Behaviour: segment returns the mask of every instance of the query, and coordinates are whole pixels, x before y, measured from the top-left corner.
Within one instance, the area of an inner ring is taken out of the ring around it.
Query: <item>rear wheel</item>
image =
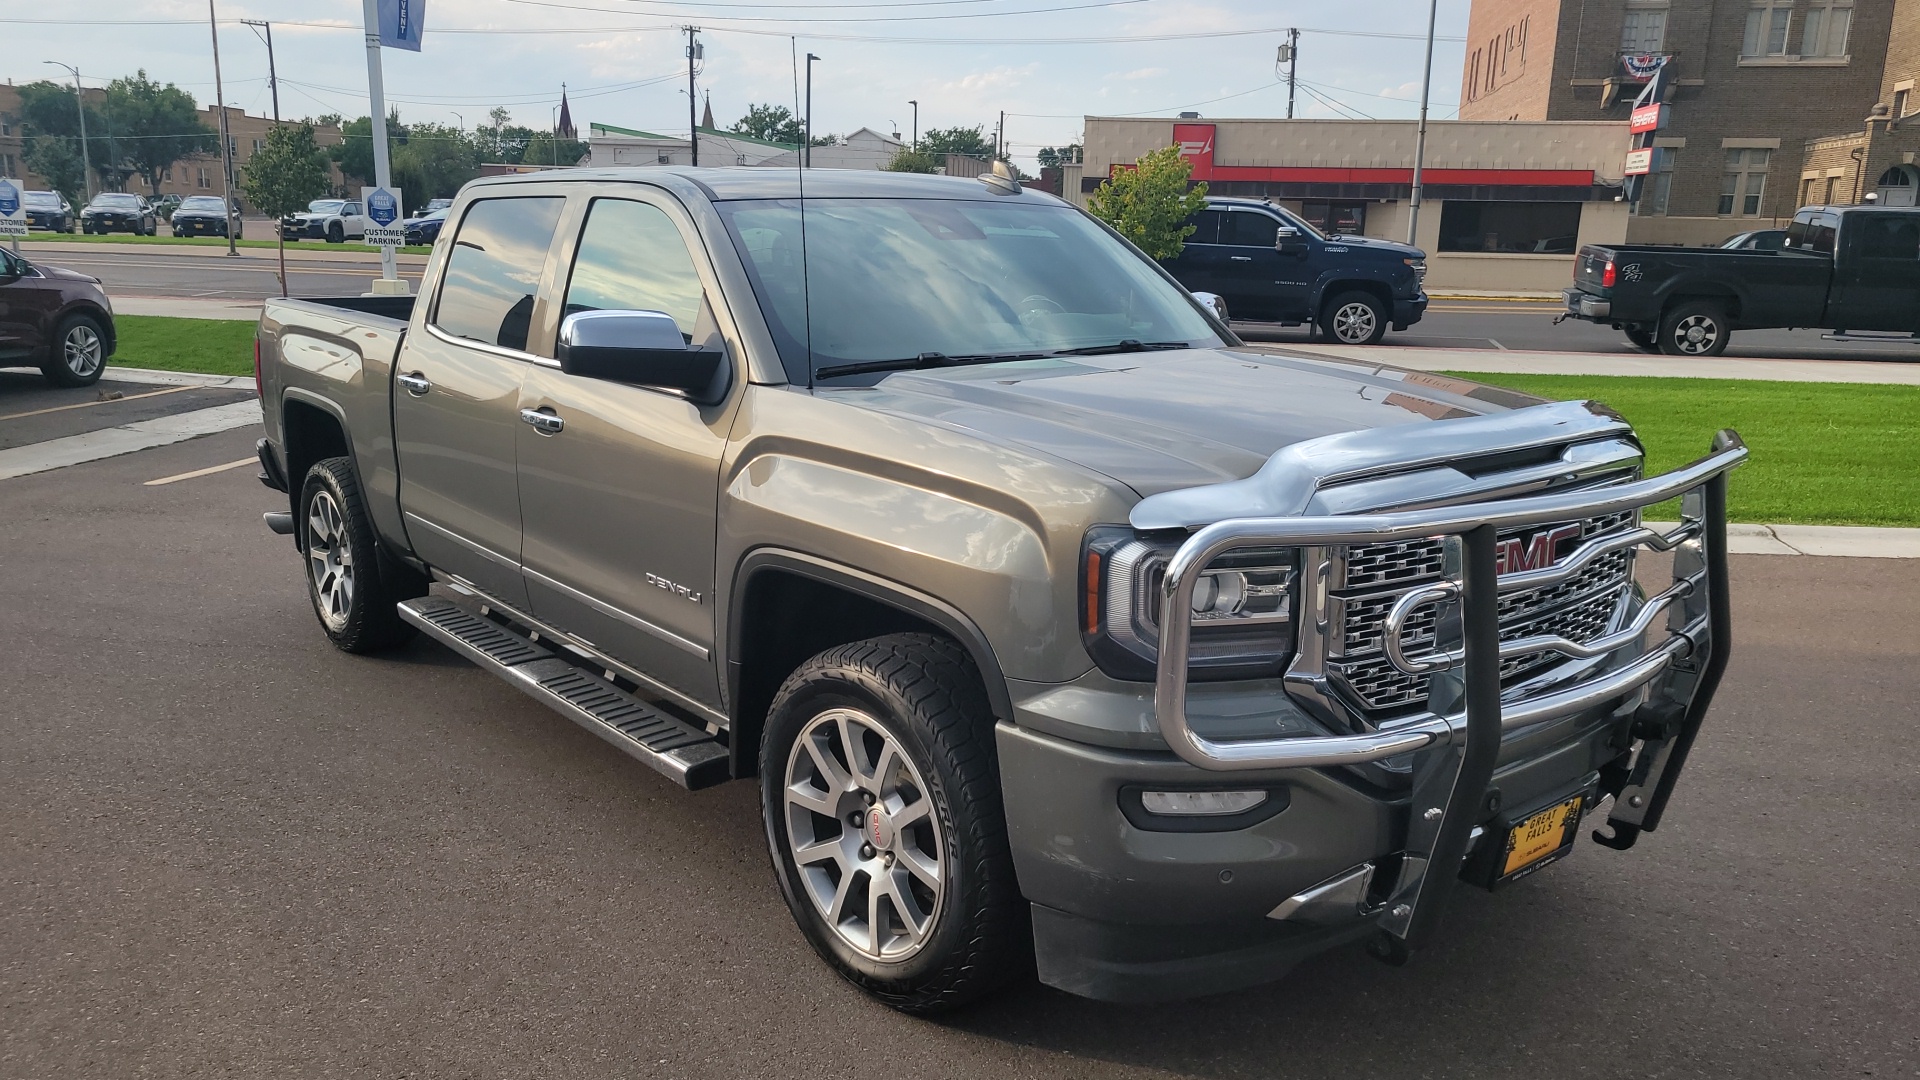
[[[1655,353],[1660,352],[1656,332],[1642,327],[1626,327],[1624,332],[1629,341],[1637,348],[1646,352]]]
[[[1710,301],[1691,301],[1676,305],[1662,319],[1659,327],[1657,344],[1660,351],[1666,355],[1708,357],[1721,355],[1728,345],[1731,333],[1726,312],[1721,304]]]
[[[1337,295],[1324,306],[1320,322],[1322,329],[1337,342],[1350,345],[1369,345],[1378,343],[1387,331],[1388,313],[1384,304],[1373,294],[1360,291],[1351,291]]]
[[[106,339],[100,323],[90,315],[72,315],[60,323],[49,347],[49,353],[41,368],[45,376],[57,386],[78,387],[93,384],[101,377],[106,361]]]
[[[426,593],[426,581],[408,567],[380,557],[350,459],[337,456],[312,465],[302,485],[295,527],[306,568],[310,601],[326,635],[335,646],[349,653],[368,653],[388,648],[411,638],[416,631],[397,615],[396,604]]]
[[[762,741],[761,768],[764,820],[778,880],[790,910],[814,949],[845,979],[895,1009],[929,1014],[957,1007],[1025,974],[1033,962],[1027,908],[1017,889],[997,784],[990,711],[977,669],[951,640],[923,634],[897,634],[848,644],[819,654],[788,677],[772,704]]]

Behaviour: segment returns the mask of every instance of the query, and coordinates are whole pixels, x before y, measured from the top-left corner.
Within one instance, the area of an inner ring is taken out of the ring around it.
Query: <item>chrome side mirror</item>
[[[1223,324],[1227,322],[1229,317],[1226,303],[1223,297],[1214,293],[1202,291],[1191,293],[1193,297],[1207,307],[1211,309]]]
[[[555,355],[566,374],[628,383],[675,393],[699,405],[713,405],[724,399],[730,385],[731,371],[724,348],[694,347],[681,332],[671,316],[656,311],[624,310],[576,311],[562,319]]]
[[[1286,225],[1280,225],[1276,231],[1275,249],[1284,254],[1291,254],[1305,252],[1309,246],[1305,238],[1296,228]]]

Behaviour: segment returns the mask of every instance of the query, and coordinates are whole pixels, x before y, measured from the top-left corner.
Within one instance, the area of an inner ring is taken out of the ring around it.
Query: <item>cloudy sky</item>
[[[593,121],[671,133],[686,130],[684,24],[698,24],[705,49],[699,84],[723,127],[756,102],[795,102],[793,55],[814,54],[815,131],[909,130],[916,98],[921,129],[994,124],[1003,109],[1013,155],[1030,169],[1038,148],[1076,140],[1083,115],[1170,115],[1187,108],[1212,116],[1284,116],[1287,89],[1276,77],[1275,51],[1289,25],[1302,29],[1296,116],[1411,117],[1417,112],[1427,5],[1419,0],[939,0],[678,4],[660,0],[426,0],[425,46],[421,54],[384,50],[387,98],[407,119],[476,125],[494,105],[506,105],[518,123],[547,128],[564,81],[581,132]],[[143,66],[153,78],[181,85],[205,105],[215,97],[207,5],[190,0],[63,0],[54,4],[13,4],[0,11],[0,74],[17,83],[64,73],[44,60],[77,64],[90,86]],[[241,18],[272,21],[284,116],[366,113],[366,75],[360,4],[352,0],[217,0],[226,100],[260,115],[270,112],[266,49]],[[1458,92],[1468,0],[1441,0],[1433,79],[1434,118],[1452,117]]]

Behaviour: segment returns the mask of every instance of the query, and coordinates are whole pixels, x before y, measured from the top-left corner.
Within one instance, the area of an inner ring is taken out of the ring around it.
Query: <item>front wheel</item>
[[[310,601],[326,635],[335,646],[349,653],[370,653],[394,646],[412,637],[415,631],[397,615],[397,603],[425,594],[425,581],[407,567],[380,558],[350,459],[338,456],[318,462],[309,469],[302,486],[296,519],[299,544],[306,566]]]
[[[91,385],[99,380],[104,370],[107,352],[105,335],[99,322],[90,315],[73,315],[60,323],[49,347],[49,354],[42,367],[43,374],[58,387],[77,387]]]
[[[1385,305],[1373,294],[1360,291],[1351,291],[1336,296],[1324,306],[1320,321],[1321,329],[1340,344],[1355,345],[1376,345],[1387,331],[1388,313]]]
[[[1723,305],[1707,301],[1693,301],[1677,305],[1662,318],[1658,333],[1658,348],[1663,354],[1679,356],[1710,357],[1721,355],[1727,347],[1732,332]]]
[[[764,732],[760,765],[765,826],[778,881],[790,910],[815,951],[849,981],[887,1005],[911,1013],[934,1013],[962,1005],[1028,972],[1033,961],[1027,908],[1016,885],[997,782],[991,716],[979,674],[964,651],[948,639],[922,634],[896,634],[843,645],[817,655],[789,676],[774,699]]]
[[[326,233],[326,242],[336,244],[342,243],[346,240],[343,226],[340,223],[336,222],[328,226]]]

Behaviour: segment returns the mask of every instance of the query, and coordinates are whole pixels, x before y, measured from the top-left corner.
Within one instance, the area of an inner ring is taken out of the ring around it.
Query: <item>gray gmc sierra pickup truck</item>
[[[1563,858],[1590,813],[1607,817],[1594,839],[1620,849],[1657,826],[1728,657],[1725,475],[1747,452],[1728,431],[1694,464],[1651,478],[1630,427],[1600,404],[1559,403],[1385,366],[1250,350],[1152,261],[1083,212],[999,174],[970,179],[859,172],[653,169],[540,173],[468,184],[414,297],[268,301],[258,335],[264,481],[290,495],[268,524],[295,537],[321,628],[341,650],[367,653],[423,632],[688,788],[757,776],[775,878],[803,934],[840,975],[901,1010],[937,1011],[1026,975],[1098,999],[1142,999],[1216,992],[1276,978],[1304,957],[1359,938],[1396,963],[1429,938],[1456,882],[1495,889]],[[1672,585],[1641,588],[1633,573],[1641,548],[1671,557]],[[1678,496],[1681,522],[1649,529],[1639,510]]]

